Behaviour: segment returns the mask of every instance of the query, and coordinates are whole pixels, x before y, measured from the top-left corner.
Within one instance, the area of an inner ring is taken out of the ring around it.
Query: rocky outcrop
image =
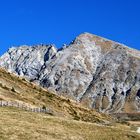
[[[10,48],[0,59],[0,66],[4,67],[10,71],[10,72],[14,72],[21,76],[25,76],[30,79],[34,79],[38,78],[38,75],[41,70],[43,65],[44,65],[44,62],[48,61],[50,58],[56,54],[57,50],[54,46],[50,45],[47,46],[43,45],[39,45],[37,46],[30,47],[28,46],[21,46],[17,48],[15,47]]]
[[[140,52],[136,50],[129,48],[126,46],[88,33],[84,33],[79,36],[68,46],[66,46],[60,50],[57,50],[54,46],[50,45],[49,46],[41,45],[34,47],[23,46],[16,48],[12,48],[7,51],[0,59],[0,66],[5,68],[20,75],[28,77],[32,81],[38,82],[41,86],[48,88],[61,95],[74,99],[82,104],[91,108],[95,108],[102,112],[106,112],[110,113],[115,112],[136,112],[140,111]]]

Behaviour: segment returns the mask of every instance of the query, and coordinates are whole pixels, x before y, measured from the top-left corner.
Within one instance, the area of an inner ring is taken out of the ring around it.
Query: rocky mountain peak
[[[5,68],[14,73],[24,76],[46,88],[52,90],[58,94],[74,99],[79,102],[88,107],[97,109],[102,112],[109,112],[107,113],[116,112],[136,112],[140,111],[140,99],[139,95],[140,87],[140,52],[134,49],[132,49],[122,44],[88,33],[83,33],[77,37],[69,46],[66,46],[61,49],[57,50],[54,45],[39,45],[31,47],[27,46],[21,46],[16,48],[12,48],[7,51],[0,59],[0,66]]]
[[[108,53],[107,52],[112,50],[113,49],[120,48],[124,48],[125,50],[126,46],[125,45],[118,43],[102,37],[88,33],[84,33],[82,34],[81,34],[77,37],[76,38],[73,43],[76,44],[81,44],[87,47],[92,45],[93,46],[97,47],[97,48],[101,49],[102,54]]]
[[[93,40],[92,40],[95,35],[88,33],[82,33],[84,34],[80,34],[80,35],[76,37],[75,42],[76,43],[80,43],[93,42]]]

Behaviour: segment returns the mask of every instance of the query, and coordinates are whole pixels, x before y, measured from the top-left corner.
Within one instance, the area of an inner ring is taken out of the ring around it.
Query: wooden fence
[[[53,112],[49,109],[44,107],[32,107],[26,104],[17,102],[15,101],[5,101],[1,100],[0,103],[0,107],[14,107],[22,109],[27,111],[34,112],[42,113],[51,114],[52,116]]]

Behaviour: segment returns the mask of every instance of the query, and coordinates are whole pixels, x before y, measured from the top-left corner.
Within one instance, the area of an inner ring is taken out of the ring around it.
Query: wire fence
[[[24,103],[20,103],[15,101],[5,101],[1,100],[0,103],[0,107],[13,107],[20,108],[20,109],[32,112],[36,112],[41,113],[51,114],[52,115],[53,114],[52,110],[49,109],[44,106],[45,107],[32,107]]]

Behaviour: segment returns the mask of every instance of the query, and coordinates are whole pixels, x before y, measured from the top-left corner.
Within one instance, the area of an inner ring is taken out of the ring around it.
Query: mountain
[[[42,87],[47,88],[52,91],[59,95],[62,95],[69,98],[81,103],[85,106],[90,108],[94,108],[101,112],[112,113],[117,113],[124,112],[128,113],[140,111],[140,52],[124,45],[101,37],[87,33],[85,33],[80,35],[73,41],[68,45],[64,45],[63,49],[56,49],[54,45],[39,45],[31,47],[29,46],[22,46],[9,49],[5,54],[1,56],[0,61],[0,66],[7,69],[9,71],[25,77],[31,81],[42,86]]]

